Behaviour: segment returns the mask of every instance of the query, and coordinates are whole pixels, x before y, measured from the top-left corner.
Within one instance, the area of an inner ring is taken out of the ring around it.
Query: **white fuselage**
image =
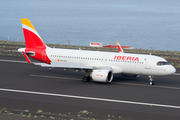
[[[50,48],[48,47],[46,50],[47,55],[52,62],[63,63],[75,63],[82,64],[86,66],[99,66],[108,67],[112,68],[113,73],[136,74],[134,75],[168,75],[172,74],[176,71],[174,67],[171,65],[157,65],[158,62],[167,62],[166,60],[160,57],[152,55],[136,54],[123,53],[94,51],[80,50],[64,49]]]

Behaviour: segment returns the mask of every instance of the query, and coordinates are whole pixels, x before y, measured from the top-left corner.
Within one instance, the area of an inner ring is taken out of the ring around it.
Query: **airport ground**
[[[51,70],[30,64],[26,64],[24,57],[6,56],[0,55],[0,60],[0,120],[27,120],[29,119],[38,120],[36,119],[45,120],[55,119],[58,120],[130,120],[179,120],[180,118],[180,80],[180,76],[171,75],[167,76],[154,76],[155,85],[149,87],[149,81],[148,76],[141,76],[138,78],[124,77],[120,75],[114,75],[113,82],[108,84],[106,83],[89,82],[85,83],[81,81],[82,77],[85,75],[84,72],[77,72],[74,70],[53,69]],[[177,69],[177,73],[180,73],[180,69]],[[40,113],[37,113],[38,109]]]

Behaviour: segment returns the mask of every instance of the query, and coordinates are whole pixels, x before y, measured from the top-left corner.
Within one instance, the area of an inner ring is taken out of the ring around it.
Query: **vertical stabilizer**
[[[46,48],[46,45],[45,44],[35,29],[29,20],[30,19],[25,18],[21,18],[22,24],[24,35],[26,46],[26,48]]]

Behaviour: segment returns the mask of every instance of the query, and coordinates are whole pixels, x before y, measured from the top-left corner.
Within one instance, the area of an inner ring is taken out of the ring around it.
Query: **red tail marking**
[[[26,48],[44,48],[45,50],[46,46],[44,43],[41,39],[42,38],[40,38],[32,32],[28,30],[23,28],[24,35],[26,44]]]

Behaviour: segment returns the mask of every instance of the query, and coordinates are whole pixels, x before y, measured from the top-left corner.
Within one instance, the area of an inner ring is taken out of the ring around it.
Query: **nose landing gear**
[[[149,84],[152,85],[154,85],[153,78],[152,77],[154,76],[149,76],[150,82]]]

